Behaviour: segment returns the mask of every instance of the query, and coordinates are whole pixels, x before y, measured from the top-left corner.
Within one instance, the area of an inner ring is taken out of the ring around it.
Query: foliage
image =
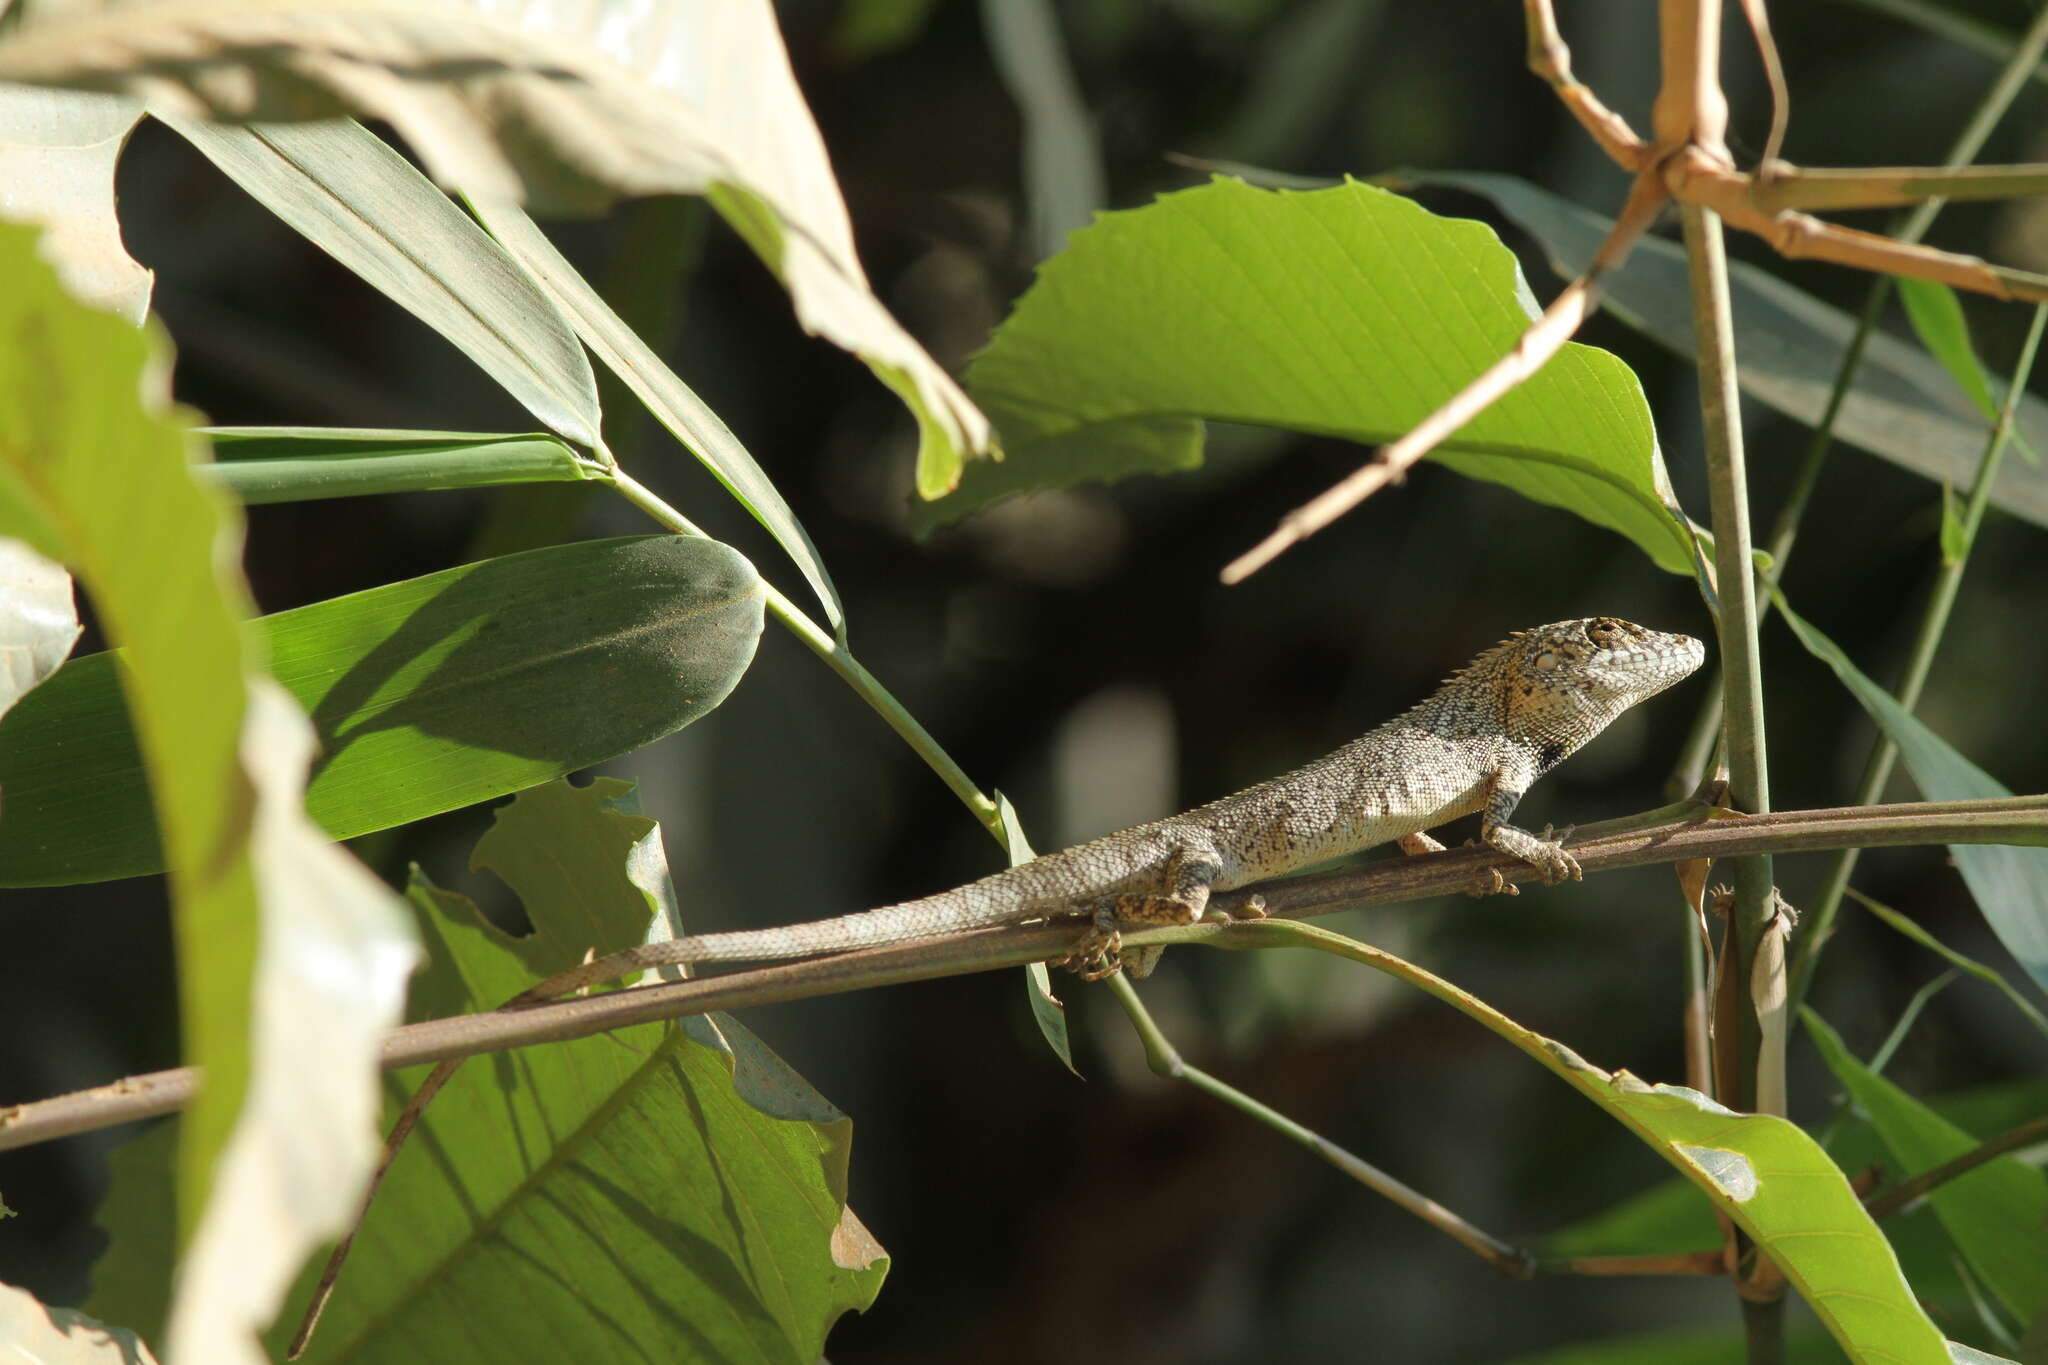
[[[1278,480],[1284,436],[1390,443],[1516,347],[1540,309],[1520,264],[1494,230],[1407,195],[1456,191],[1497,207],[1569,275],[1597,258],[1614,221],[1516,176],[1407,169],[1374,180],[1307,181],[1239,167],[1079,223],[1105,178],[1069,61],[1122,49],[1137,19],[983,6],[994,66],[1024,111],[1032,233],[1050,253],[956,384],[872,289],[768,0],[682,14],[606,2],[574,14],[460,1],[422,7],[254,1],[29,7],[0,31],[0,885],[123,894],[121,878],[162,877],[176,944],[181,1058],[205,1069],[199,1097],[112,1157],[90,1319],[0,1285],[0,1342],[77,1358],[256,1361],[284,1349],[376,1148],[374,1108],[395,1114],[423,1072],[378,1078],[378,1041],[402,1011],[414,1021],[485,1011],[582,958],[684,931],[662,825],[642,814],[631,782],[570,776],[628,755],[652,793],[666,792],[667,835],[763,919],[813,919],[840,877],[804,883],[793,868],[880,861],[876,844],[894,803],[884,759],[810,691],[830,672],[895,731],[1018,862],[1030,856],[1027,820],[975,781],[875,677],[915,679],[922,706],[949,673],[995,661],[963,711],[1014,737],[1049,678],[1080,734],[1060,750],[1060,781],[1109,796],[1145,739],[1143,699],[1088,730],[1059,680],[1115,658],[1123,639],[1175,642],[1187,653],[1137,659],[1221,695],[1191,748],[1262,777],[1283,765],[1319,678],[1398,692],[1527,619],[1494,617],[1576,575],[1621,601],[1664,605],[1695,583],[1725,651],[1764,639],[1713,548],[1747,546],[1747,498],[1724,453],[1697,468],[1692,423],[1661,392],[1689,384],[1697,345],[1678,247],[1643,241],[1610,297],[1626,328],[1570,345],[1461,425],[1420,473],[1364,513],[1378,533],[1282,566],[1222,599],[1187,564],[1215,566],[1303,490]],[[1882,1191],[2040,1120],[2038,1085],[1955,1094],[1912,1024],[1938,995],[2037,1023],[2048,978],[2048,861],[2040,849],[1956,844],[1939,889],[1977,908],[1937,931],[1870,903],[1977,985],[1931,984],[1851,1017],[1838,996],[1805,1008],[1803,971],[1751,970],[1747,921],[1721,934],[1713,1085],[1795,1076],[1793,1113],[1738,1113],[1624,1023],[1537,1022],[1564,1001],[1523,992],[1582,958],[1638,957],[1624,967],[1651,1010],[1680,1013],[1647,956],[1590,936],[1543,971],[1547,905],[1601,905],[1594,886],[1473,912],[1471,936],[1515,956],[1466,989],[1405,959],[1432,949],[1417,921],[1374,923],[1374,945],[1286,921],[1237,935],[1270,950],[1146,987],[1175,1032],[1235,1062],[1232,1081],[1183,1063],[1121,982],[1153,1065],[1255,1116],[1248,1139],[1147,1123],[1134,1164],[1194,1174],[1149,1202],[1094,1167],[1105,1137],[987,1119],[1009,1103],[1036,1114],[985,1031],[886,1019],[888,1032],[793,1034],[805,1069],[949,1051],[912,1103],[871,1094],[846,1111],[885,1114],[897,1126],[856,1153],[850,1123],[793,1065],[729,1016],[643,1024],[478,1059],[458,1071],[372,1203],[310,1358],[811,1360],[860,1337],[846,1310],[918,1302],[935,1260],[990,1278],[1033,1240],[892,1259],[852,1210],[861,1166],[900,1150],[918,1174],[919,1213],[998,1223],[996,1186],[1119,1208],[1148,1245],[1132,1250],[1080,1224],[1046,1239],[1116,1321],[1154,1305],[1191,1324],[1187,1358],[1223,1358],[1222,1329],[1203,1315],[1215,1248],[1234,1240],[1176,1212],[1281,1200],[1267,1182],[1276,1128],[1355,1174],[1364,1164],[1304,1124],[1344,1128],[1346,1145],[1371,1145],[1347,1107],[1388,1108],[1360,1081],[1292,1087],[1276,1035],[1353,1029],[1394,1000],[1429,994],[1563,1082],[1540,1100],[1497,1087],[1475,1114],[1418,1117],[1407,1158],[1481,1204],[1460,1153],[1525,1131],[1545,1185],[1541,1217],[1575,1224],[1533,1251],[1493,1251],[1511,1269],[1734,1276],[1751,1304],[1801,1294],[1818,1331],[1790,1333],[1793,1357],[1943,1362],[2020,1349],[2048,1329],[2039,1164],[2005,1153],[1937,1185],[1923,1207],[1889,1211]],[[204,427],[170,402],[150,276],[123,248],[114,215],[114,163],[191,150],[502,391],[486,404],[507,431],[450,402],[446,425],[397,420],[354,394],[350,424]],[[1872,369],[1840,379],[1839,355],[1866,340],[1845,312],[1779,275],[1741,264],[1734,274],[1742,384],[1777,412],[1858,443],[1925,513],[1914,552],[1939,576],[1921,632],[1931,650],[1988,509],[2001,536],[2037,537],[2047,510],[2040,400],[2025,393],[2038,327],[2009,371],[2009,324],[1939,286],[1909,281],[1903,302],[1921,344],[1869,338]],[[750,358],[751,330],[729,327],[687,353],[708,391],[744,372],[752,401],[701,398],[634,322],[649,287],[616,239],[545,231],[530,217],[687,192],[704,200],[786,296],[801,328],[853,353],[902,404],[896,439],[914,506],[866,520],[884,554],[857,555],[859,482],[841,467],[820,492],[736,432],[874,411]],[[2025,756],[1995,754],[1963,707],[1915,715],[1922,673],[1889,690],[1784,602],[1784,556],[1820,458],[1791,493],[1765,593],[1806,653],[1767,662],[1774,704],[1815,725],[1868,712],[1931,801],[1987,797]],[[498,499],[477,545],[421,565],[372,550],[370,584],[260,616],[244,572],[241,505],[286,515],[342,497],[351,542],[385,535],[427,492]],[[1188,7],[1218,31],[1272,33],[1238,145],[1283,150],[1287,128],[1336,107],[1343,66],[1311,50],[1370,21],[1344,2]],[[849,69],[886,70],[949,38],[936,6],[846,6],[817,45]],[[1727,1359],[1734,1333],[1675,1315],[1653,1333],[1544,1350],[1559,1336],[1484,1346],[1526,1360]],[[1005,995],[1068,1069],[1114,1075],[1123,1055],[1086,1004],[1069,1020],[1042,967]],[[828,556],[912,563],[930,612],[873,612],[855,653]],[[956,1109],[982,1129],[1016,1128],[1035,1168],[997,1144],[955,1143],[975,1165],[975,1194],[924,1177],[932,1158],[913,1131]],[[1090,598],[1104,615],[1042,649],[1003,639],[1004,591]],[[1701,868],[1624,895],[1662,908],[1689,956],[1702,1021],[1709,980]],[[1770,1056],[1751,1011],[1802,1022],[1809,1047],[1845,1092],[1819,1114],[1814,1079]],[[639,429],[648,417],[707,471],[691,513]],[[1150,552],[1119,579],[1107,522],[1074,508],[1133,508]],[[938,818],[905,822],[926,883],[956,873]],[[744,735],[798,752],[802,781],[763,781]],[[1820,891],[1806,959],[1832,932],[1847,856]],[[1289,651],[1371,619],[1371,651]],[[1360,1189],[1321,1201],[1348,1228],[1381,1210]],[[811,990],[877,985],[895,967],[857,962]],[[66,571],[106,649],[66,658],[79,634]],[[1544,788],[1562,810],[1598,798],[1567,769]],[[459,892],[420,866],[474,844]],[[1751,679],[1724,689],[1737,725],[1761,723]],[[1827,536],[1833,560],[1853,576],[1870,535]],[[609,539],[574,539],[571,527],[595,494]],[[1291,1268],[1340,1264],[1328,1241],[1305,1244]],[[1713,769],[1699,747],[1674,768],[1684,786]],[[820,620],[768,581],[793,571]],[[1367,995],[1360,963],[1406,995]],[[828,666],[776,652],[785,631]]]

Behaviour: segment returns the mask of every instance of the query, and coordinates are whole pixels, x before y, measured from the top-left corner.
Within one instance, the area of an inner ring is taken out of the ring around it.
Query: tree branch
[[[389,1070],[540,1043],[571,1040],[643,1023],[1002,968],[1062,957],[1071,950],[1083,926],[1045,922],[978,931],[697,979],[410,1024],[387,1035],[381,1064]],[[2048,795],[1957,802],[1913,803],[1742,816],[1694,806],[1694,813],[1644,826],[1635,818],[1586,827],[1568,845],[1587,873],[1702,858],[1862,847],[1966,843],[2048,846]],[[1212,910],[1240,913],[1256,900],[1269,914],[1295,918],[1463,892],[1487,868],[1497,868],[1508,883],[1532,880],[1536,872],[1489,849],[1470,847],[1433,854],[1389,858],[1354,868],[1258,884],[1211,897]],[[0,1109],[0,1151],[175,1112],[189,1103],[198,1079],[194,1068],[182,1068],[124,1078],[107,1086]],[[1129,944],[1201,942],[1240,948],[1252,937],[1227,922],[1126,933]]]

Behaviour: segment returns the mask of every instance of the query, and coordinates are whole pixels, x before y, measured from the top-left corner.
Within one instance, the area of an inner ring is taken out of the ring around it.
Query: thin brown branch
[[[1772,120],[1761,162],[1763,173],[1760,179],[1766,181],[1776,173],[1789,122],[1790,95],[1779,53],[1769,23],[1763,0],[1741,0],[1744,14],[1758,48],[1772,102]]]
[[[1866,1212],[1874,1219],[1881,1219],[1901,1210],[1941,1185],[1952,1181],[2005,1153],[2048,1139],[2048,1115],[2010,1130],[1947,1162],[1898,1183],[1870,1197],[1865,1203]]]
[[[1623,169],[1634,175],[1646,166],[1647,146],[1622,117],[1606,107],[1587,86],[1577,80],[1572,73],[1569,50],[1557,28],[1552,0],[1524,0],[1528,67],[1549,85],[1563,104],[1601,148]]]
[[[643,1023],[1060,959],[1072,950],[1081,927],[1042,923],[980,931],[685,981],[411,1024],[387,1034],[381,1065],[393,1069],[542,1043],[575,1039]],[[1632,819],[1585,827],[1568,845],[1586,872],[1770,851],[1782,854],[1838,848],[1966,843],[2048,846],[2048,795],[1961,802],[1913,803],[1742,816],[1708,811],[1645,826]],[[1254,885],[1212,897],[1211,908],[1227,915],[1257,900],[1268,914],[1302,917],[1465,892],[1487,869],[1498,869],[1508,883],[1532,880],[1535,872],[1488,849],[1467,847],[1441,853],[1383,859],[1360,867]],[[125,1078],[110,1085],[0,1110],[0,1151],[175,1112],[189,1103],[198,1077],[191,1067]],[[1199,942],[1239,948],[1249,940],[1227,923],[1129,933],[1130,944]]]
[[[1597,306],[1603,275],[1619,267],[1669,197],[1656,177],[1640,177],[1614,226],[1584,274],[1569,284],[1509,351],[1405,435],[1384,447],[1377,458],[1283,518],[1274,533],[1224,568],[1221,579],[1229,585],[1241,582],[1294,544],[1331,524],[1379,489],[1401,480],[1412,466],[1510,390],[1529,379],[1559,351]]]

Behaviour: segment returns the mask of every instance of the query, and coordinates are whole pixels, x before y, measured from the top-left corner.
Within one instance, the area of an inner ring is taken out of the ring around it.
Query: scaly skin
[[[1063,915],[1086,915],[1096,927],[1069,961],[1091,977],[1117,969],[1116,924],[1190,924],[1201,917],[1211,892],[1231,889],[1394,840],[1412,852],[1441,847],[1420,832],[1474,811],[1483,811],[1481,840],[1535,868],[1547,883],[1579,878],[1579,864],[1556,842],[1508,823],[1517,801],[1541,775],[1603,730],[1619,714],[1694,672],[1705,657],[1700,641],[1603,617],[1556,623],[1516,634],[1483,653],[1408,712],[1304,767],[1185,813],[1110,834],[930,897],[812,923],[683,938],[624,950],[554,976],[519,997],[523,1004],[670,964],[806,957]],[[1144,976],[1156,954],[1133,955],[1128,966]],[[1497,873],[1485,890],[1504,889]]]

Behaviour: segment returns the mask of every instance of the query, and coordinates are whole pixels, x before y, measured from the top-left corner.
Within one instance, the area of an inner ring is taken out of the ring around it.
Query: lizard
[[[1409,854],[1444,850],[1426,830],[1477,810],[1482,843],[1532,866],[1547,885],[1581,878],[1581,867],[1548,828],[1539,836],[1508,821],[1528,787],[1625,711],[1695,672],[1705,658],[1702,642],[1605,616],[1557,622],[1513,634],[1446,678],[1432,695],[1386,723],[1301,768],[1199,807],[1058,851],[933,896],[804,924],[675,938],[619,951],[556,974],[517,995],[502,1008],[521,1008],[644,971],[683,964],[810,957],[1037,920],[1079,916],[1088,927],[1064,963],[1090,979],[1125,969],[1138,978],[1149,973],[1161,948],[1122,949],[1119,925],[1191,924],[1204,916],[1209,896],[1392,841]],[[335,1249],[289,1354],[295,1359],[309,1339],[382,1178],[427,1104],[460,1065],[460,1057],[438,1063],[400,1115],[365,1192],[353,1227]],[[1474,894],[1517,891],[1493,869],[1472,889]]]
[[[1508,821],[1528,787],[1625,711],[1693,673],[1705,658],[1701,642],[1604,616],[1554,623],[1513,634],[1444,680],[1431,696],[1390,721],[1302,768],[1189,811],[1096,838],[933,896],[799,925],[684,937],[629,948],[569,969],[525,991],[512,1004],[533,1004],[642,971],[681,964],[809,957],[1054,917],[1082,916],[1089,928],[1064,963],[1092,979],[1127,966],[1135,977],[1148,975],[1159,949],[1122,950],[1119,925],[1190,924],[1202,918],[1210,895],[1394,841],[1408,854],[1443,850],[1425,830],[1478,810],[1482,842],[1533,867],[1547,885],[1581,877],[1579,865],[1547,828],[1541,837]],[[1515,892],[1495,870],[1473,892]]]

